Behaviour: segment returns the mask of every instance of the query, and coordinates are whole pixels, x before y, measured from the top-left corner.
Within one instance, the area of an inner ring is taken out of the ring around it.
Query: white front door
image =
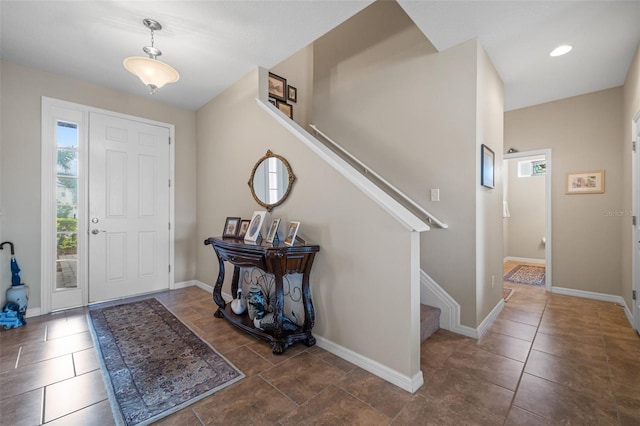
[[[89,248],[89,303],[126,297],[169,288],[169,251],[170,237],[169,224],[170,212],[169,163],[170,159],[169,142],[170,132],[169,128],[94,112],[90,114],[89,161],[90,172],[89,183],[88,242]]]
[[[635,147],[633,158],[633,205],[635,225],[633,228],[633,242],[634,246],[632,264],[632,289],[636,297],[632,301],[633,305],[632,309],[634,328],[640,333],[640,295],[640,266],[640,222],[640,187],[640,111],[633,120],[632,131],[632,136]]]

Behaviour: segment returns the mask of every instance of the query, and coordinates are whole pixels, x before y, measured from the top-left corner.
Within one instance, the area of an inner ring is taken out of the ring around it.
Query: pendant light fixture
[[[154,94],[156,89],[163,87],[166,83],[173,83],[179,80],[179,73],[169,65],[157,60],[157,57],[162,55],[161,51],[154,47],[154,31],[158,31],[162,29],[161,24],[154,20],[150,19],[144,19],[143,23],[151,32],[151,46],[143,46],[143,50],[149,57],[142,57],[138,56],[125,58],[122,65],[131,73],[135,75],[146,85],[151,89],[151,94]]]

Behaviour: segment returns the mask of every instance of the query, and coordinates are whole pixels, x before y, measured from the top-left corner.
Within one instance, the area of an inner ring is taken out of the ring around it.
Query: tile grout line
[[[505,425],[514,406],[516,396],[520,386],[522,378],[525,373],[525,369],[533,348],[534,343],[537,337],[538,331],[548,304],[548,299],[545,299],[545,304],[541,314],[540,319],[537,326],[536,325],[536,330],[525,360],[523,364],[522,370],[519,378],[508,410],[507,415],[503,423]],[[536,413],[532,413],[541,417],[546,419],[547,418]]]
[[[19,364],[20,359],[22,350],[22,346],[20,346],[19,349],[18,353],[14,367],[14,369],[17,369]]]
[[[614,390],[612,369],[610,363],[610,359],[607,342],[602,331],[602,326],[601,319],[598,311],[598,322],[602,334],[601,336],[606,358],[608,374],[608,380],[616,411],[616,415],[617,419],[619,425],[622,424],[621,419],[621,415],[620,410],[618,406],[618,398]]]
[[[45,390],[45,386],[42,387],[41,396],[41,405],[40,409],[41,415],[41,419],[40,424],[44,424],[45,422],[45,395],[46,397]]]

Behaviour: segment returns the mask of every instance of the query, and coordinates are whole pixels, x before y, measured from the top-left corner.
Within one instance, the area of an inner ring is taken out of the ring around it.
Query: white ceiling
[[[143,85],[123,68],[122,61],[126,56],[143,56],[142,47],[150,44],[150,32],[141,24],[144,18],[156,19],[165,27],[155,35],[155,46],[164,51],[161,59],[180,71],[180,81],[157,90],[154,99],[195,111],[256,66],[271,68],[367,6],[371,1],[322,0],[300,1],[267,0],[255,1],[150,1],[54,1],[0,0],[0,59],[87,81],[140,96],[151,96]],[[483,44],[505,84],[505,110],[513,109],[621,85],[640,38],[640,1],[419,1],[399,0],[400,4],[437,48],[443,50],[475,37]],[[574,44],[574,50],[566,56],[551,59],[547,54],[560,43]]]

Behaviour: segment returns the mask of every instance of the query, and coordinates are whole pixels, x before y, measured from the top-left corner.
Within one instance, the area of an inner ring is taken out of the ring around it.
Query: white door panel
[[[90,223],[89,248],[89,301],[94,302],[120,298],[165,289],[169,287],[169,132],[167,128],[92,112],[90,116],[90,157],[89,216],[94,222]]]

